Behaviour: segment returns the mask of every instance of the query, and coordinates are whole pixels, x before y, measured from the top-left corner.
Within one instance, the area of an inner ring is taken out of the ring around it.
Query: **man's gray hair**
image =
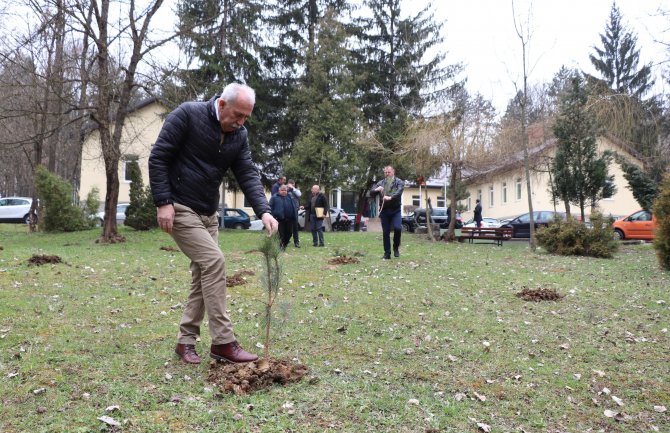
[[[241,92],[245,92],[250,99],[252,104],[255,105],[255,91],[250,87],[244,84],[238,83],[231,83],[224,87],[220,98],[227,103],[234,103]]]

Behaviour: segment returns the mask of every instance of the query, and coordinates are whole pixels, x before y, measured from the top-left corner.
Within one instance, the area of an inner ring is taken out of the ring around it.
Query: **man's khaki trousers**
[[[218,220],[216,214],[211,216],[202,216],[185,206],[174,203],[175,213],[172,236],[183,253],[191,260],[190,267],[192,278],[190,293],[181,320],[178,338],[178,344],[195,344],[196,340],[200,334],[200,328],[205,312],[207,313],[212,344],[218,345],[229,343],[235,340],[232,324],[226,312],[227,300],[225,266],[224,256],[218,245]]]

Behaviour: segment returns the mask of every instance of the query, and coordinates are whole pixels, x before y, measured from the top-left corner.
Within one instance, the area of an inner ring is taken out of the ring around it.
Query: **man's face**
[[[287,196],[287,192],[288,192],[287,188],[280,188],[279,191],[280,196]]]
[[[393,177],[395,173],[394,169],[389,167],[385,167],[383,172],[384,172],[385,177]]]
[[[311,189],[312,194],[318,194],[319,192],[319,187],[317,186],[313,186]]]
[[[219,119],[221,127],[224,132],[232,132],[242,127],[251,114],[253,109],[253,105],[248,97],[244,92],[240,92],[234,102],[228,103],[221,99],[218,100]]]
[[[285,177],[281,177],[278,179],[278,183],[281,185],[283,185],[285,183],[286,179]]]

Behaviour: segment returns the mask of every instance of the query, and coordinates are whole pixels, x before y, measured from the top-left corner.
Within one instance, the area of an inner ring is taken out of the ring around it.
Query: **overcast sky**
[[[488,99],[492,100],[499,112],[504,110],[510,98],[516,93],[514,83],[521,80],[521,44],[514,28],[511,0],[433,0],[436,20],[444,22],[443,33],[448,63],[463,62],[470,92],[478,92]],[[608,22],[612,0],[515,0],[516,15],[524,25],[529,22],[532,33],[527,52],[530,68],[529,83],[548,82],[562,65],[595,73],[588,56],[594,52],[593,46],[602,47],[599,34],[603,33]],[[670,18],[661,18],[658,13],[659,6],[670,11],[670,2],[661,0],[616,0],[623,17],[623,23],[638,36],[638,43],[643,63],[654,62],[655,72],[659,77],[663,66],[667,70],[670,51],[654,40],[670,43]],[[405,0],[404,12],[410,14],[421,4],[427,4],[428,0]],[[667,93],[668,85],[658,78],[657,91]],[[528,5],[532,3],[532,16],[528,22]]]

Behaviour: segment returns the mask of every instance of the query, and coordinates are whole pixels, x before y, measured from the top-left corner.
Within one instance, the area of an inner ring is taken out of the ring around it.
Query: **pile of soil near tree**
[[[226,277],[226,287],[232,287],[240,285],[246,284],[247,280],[243,277],[246,275],[255,275],[254,271],[243,269],[230,276]]]
[[[269,388],[276,384],[283,385],[299,382],[309,371],[305,365],[292,363],[288,361],[269,358],[243,364],[236,364],[212,361],[210,365],[210,370],[208,376],[208,381],[214,384],[224,393],[243,395]]]
[[[525,287],[521,292],[516,293],[515,297],[516,296],[526,301],[538,302],[543,301],[555,301],[559,300],[565,296],[560,294],[556,290],[549,288],[550,289],[542,288],[536,289],[532,289]]]
[[[328,263],[333,265],[344,264],[356,264],[360,262],[359,258],[343,255],[342,256],[338,256],[328,260]]]
[[[39,266],[47,264],[54,264],[63,263],[62,259],[58,256],[52,255],[33,255],[28,261],[29,266]]]
[[[171,252],[179,252],[181,251],[177,248],[172,246],[162,246],[161,245],[160,250]]]

